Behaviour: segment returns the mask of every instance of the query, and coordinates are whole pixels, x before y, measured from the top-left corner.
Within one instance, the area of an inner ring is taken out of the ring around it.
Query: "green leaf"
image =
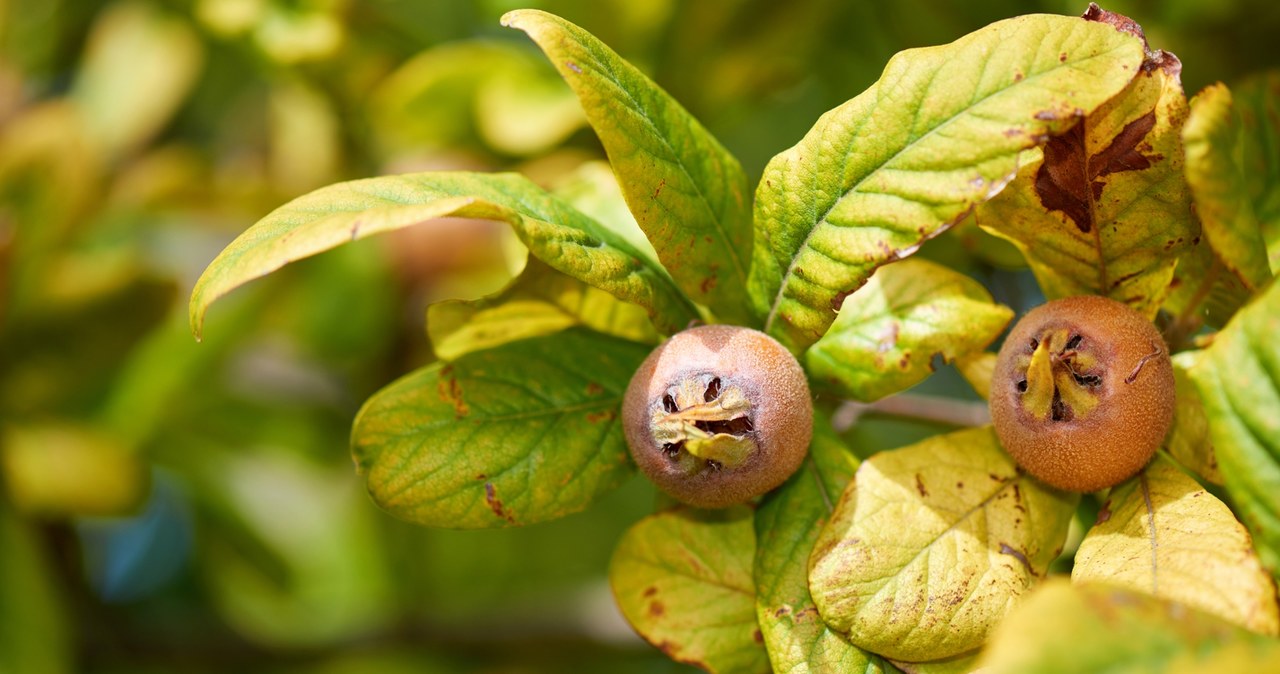
[[[41,548],[40,538],[31,526],[16,516],[4,499],[0,498],[0,548],[3,552],[3,561],[0,565],[0,673],[9,674],[39,673],[44,674],[60,674],[73,671],[71,662],[75,649],[70,638],[58,588],[48,570],[56,567]]]
[[[976,665],[985,674],[1071,674],[1089,672],[1124,672],[1128,674],[1154,674],[1162,672],[1249,672],[1266,670],[1253,667],[1221,669],[1207,666],[1215,652],[1237,652],[1240,645],[1255,653],[1253,663],[1275,662],[1276,642],[1248,632],[1211,616],[1175,603],[1122,589],[1103,586],[1074,586],[1064,580],[1051,580],[1038,589],[998,627]],[[1201,665],[1181,670],[1174,665],[1193,665],[1202,660]]]
[[[1186,155],[1186,177],[1204,233],[1215,255],[1248,291],[1255,292],[1271,278],[1266,248],[1248,191],[1243,158],[1244,129],[1230,91],[1220,83],[1208,87],[1195,97],[1182,132]]]
[[[1076,583],[1104,583],[1146,593],[1193,607],[1260,633],[1275,635],[1280,631],[1275,585],[1256,557],[1249,536],[1228,507],[1163,457],[1158,457],[1143,473],[1113,489],[1098,516],[1098,521],[1086,535],[1077,551],[1071,577]]]
[[[446,301],[431,305],[428,310],[427,327],[436,355],[445,360],[453,360],[464,354],[531,337],[549,334],[577,325],[585,326],[599,332],[638,342],[654,343],[657,337],[645,311],[637,305],[622,302],[607,293],[558,272],[535,259],[530,259],[521,275],[499,295],[475,301]]]
[[[749,292],[757,313],[765,318],[764,329],[797,353],[825,334],[845,296],[860,287],[878,266],[913,253],[920,244],[964,218],[975,206],[998,193],[1049,134],[1065,131],[1074,120],[1074,111],[1089,112],[1120,91],[1131,80],[1143,57],[1142,41],[1103,24],[1059,16],[1033,15],[998,22],[945,46],[904,51],[891,59],[879,81],[864,93],[824,115],[799,144],[775,157],[767,166],[756,194],[754,250]]]
[[[1203,230],[1203,236],[1192,249],[1184,253],[1175,272],[1174,286],[1165,308],[1176,317],[1171,332],[1175,338],[1198,331],[1202,319],[1212,326],[1221,327],[1272,275],[1267,253],[1244,160],[1246,152],[1244,145],[1257,139],[1246,138],[1245,127],[1230,91],[1220,83],[1207,88],[1193,99],[1189,116],[1182,132],[1186,155],[1185,175]]]
[[[356,418],[352,434],[352,452],[376,503],[397,517],[423,525],[450,528],[478,528],[532,524],[580,511],[633,473],[619,419],[620,400],[632,375],[650,349],[644,346],[576,328],[557,334],[525,340],[466,355],[449,364],[437,363],[401,378],[369,399]]]
[[[880,267],[867,283],[845,301],[836,320],[827,333],[806,354],[808,368],[815,379],[834,384],[843,395],[867,402],[904,390],[928,377],[934,371],[933,356],[941,355],[944,363],[983,349],[999,335],[1014,314],[1009,308],[995,304],[987,290],[970,278],[933,262],[912,259]]]
[[[459,172],[440,172],[381,177],[331,185],[294,200],[270,213],[226,247],[201,275],[192,293],[189,318],[198,337],[209,304],[242,284],[272,272],[289,263],[374,234],[396,230],[446,216],[488,219],[509,222],[533,255],[559,271],[604,290],[618,298],[645,307],[660,330],[670,333],[684,328],[698,314],[661,269],[650,264],[618,235],[554,198],[522,176],[514,174],[479,174]]]
[[[1088,294],[1102,295],[1125,303],[1152,317],[1168,292],[1179,252],[1192,244],[1198,233],[1184,181],[1180,125],[1187,112],[1187,103],[1180,84],[1180,63],[1170,54],[1155,51],[1143,64],[1139,74],[1122,93],[1047,142],[1042,160],[1026,164],[1007,190],[978,210],[979,224],[1011,240],[1021,248],[1048,298]]]
[[[632,213],[654,246],[661,261],[687,295],[730,322],[744,323],[749,316],[744,297],[748,264],[745,258],[751,242],[747,180],[738,162],[697,120],[647,77],[582,28],[553,15],[535,10],[518,10],[502,16],[502,24],[525,31],[544,52],[578,96],[609,157]]]
[[[1242,161],[1247,192],[1259,220],[1273,272],[1280,272],[1280,92],[1280,70],[1273,69],[1248,78],[1233,87],[1233,98],[1243,126]]]
[[[975,651],[943,659],[926,662],[917,662],[891,661],[893,665],[907,674],[966,674],[977,671],[974,666],[979,653]]]
[[[757,622],[753,562],[756,547],[750,510],[742,505],[722,510],[691,510],[682,508],[653,515],[632,526],[618,543],[609,570],[610,581],[619,609],[640,635],[676,661],[695,665],[715,674],[753,674],[771,671]]]
[[[1239,312],[1215,338],[1191,372],[1205,405],[1214,451],[1228,491],[1242,520],[1249,529],[1264,563],[1274,575],[1280,576],[1280,342],[1275,338],[1280,332],[1280,285],[1272,283],[1266,292]]]
[[[858,462],[831,429],[829,420],[819,416],[814,422],[814,436],[808,457],[800,470],[778,489],[766,496],[755,516],[756,541],[755,580],[757,587],[757,616],[774,671],[794,674],[835,671],[884,672],[886,667],[878,658],[859,649],[823,622],[809,592],[808,577],[808,559],[819,531],[833,510],[835,501],[852,478]]]
[[[1224,484],[1208,429],[1208,423],[1203,402],[1190,374],[1190,370],[1202,355],[1202,351],[1185,351],[1174,355],[1172,359],[1175,384],[1175,408],[1171,429],[1165,443],[1165,447],[1177,462],[1207,482],[1220,486]]]
[[[818,539],[810,563],[810,590],[824,620],[861,648],[898,660],[921,662],[951,657],[976,649],[1013,603],[1042,577],[1061,549],[1078,497],[1046,489],[1019,472],[988,426],[954,432],[899,449],[883,452],[862,463]]]

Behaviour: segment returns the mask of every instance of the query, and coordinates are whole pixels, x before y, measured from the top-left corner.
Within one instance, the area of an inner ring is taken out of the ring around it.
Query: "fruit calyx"
[[[1050,420],[1060,422],[1085,419],[1098,406],[1105,373],[1100,360],[1093,352],[1093,347],[1083,335],[1063,328],[1047,328],[1030,340],[1026,350],[1017,357],[1016,368],[1023,376],[1017,383],[1023,409],[1037,421]]]
[[[678,464],[685,472],[691,474],[705,467],[714,470],[739,466],[759,448],[752,434],[754,428],[751,418],[752,405],[740,387],[725,383],[715,374],[704,373],[683,377],[663,395],[660,404],[653,407],[650,426],[653,439],[667,457]]]

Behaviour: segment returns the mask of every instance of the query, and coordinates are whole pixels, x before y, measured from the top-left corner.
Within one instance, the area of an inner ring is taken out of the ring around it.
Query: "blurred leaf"
[[[6,488],[16,508],[26,513],[49,516],[115,516],[129,513],[138,507],[148,492],[147,468],[133,450],[112,436],[93,428],[68,425],[14,426],[4,428],[0,451],[0,464]]]
[[[1161,456],[1140,474],[1112,490],[1093,527],[1086,535],[1077,552],[1071,576],[1075,583],[1104,583],[1143,592],[1210,613],[1254,631],[1275,636],[1280,630],[1275,584],[1259,562],[1248,535],[1227,506]]]
[[[482,83],[477,93],[475,107],[479,131],[490,146],[501,152],[516,155],[533,155],[547,150],[561,143],[585,124],[586,119],[576,97],[564,88],[558,78],[542,77],[543,69],[528,67],[521,71],[506,69],[497,70]]]
[[[1248,78],[1233,87],[1233,98],[1242,126],[1243,141],[1240,145],[1241,160],[1247,193],[1259,221],[1267,248],[1272,272],[1280,272],[1280,150],[1280,85],[1280,70],[1272,69]]]
[[[1217,336],[1190,372],[1203,400],[1209,424],[1209,433],[1218,463],[1237,513],[1249,529],[1264,564],[1275,575],[1280,577],[1280,342],[1275,338],[1280,332],[1280,285],[1273,283],[1264,293],[1240,311]]]
[[[475,301],[448,301],[431,305],[428,310],[427,326],[435,353],[443,360],[453,360],[464,354],[489,348],[521,339],[553,333],[575,325],[581,325],[602,333],[637,342],[654,343],[658,338],[644,310],[639,306],[622,302],[610,295],[556,271],[532,258],[518,279],[499,295]]]
[[[1046,295],[1051,299],[1073,295],[1098,294],[1118,300],[1151,317],[1166,297],[1180,250],[1192,245],[1198,233],[1184,179],[1180,124],[1187,114],[1187,103],[1180,84],[1181,65],[1173,55],[1159,51],[1149,54],[1136,77],[1125,90],[1092,112],[1066,114],[1078,123],[1054,134],[1045,146],[1042,161],[1026,164],[1006,191],[984,206],[978,213],[979,224],[1013,241],[1021,248]]]
[[[862,288],[846,299],[829,331],[806,353],[806,365],[814,378],[836,385],[842,395],[869,402],[903,390],[925,380],[934,370],[933,358],[940,355],[945,363],[987,347],[1002,331],[1014,314],[1009,308],[994,303],[986,289],[971,278],[926,260],[906,260],[880,267]]]
[[[190,308],[191,326],[199,336],[205,311],[213,301],[242,284],[268,274],[288,263],[373,234],[392,231],[445,216],[481,218],[509,222],[533,254],[556,269],[607,291],[615,296],[644,306],[661,330],[669,333],[684,327],[696,314],[662,269],[650,266],[618,235],[557,200],[520,175],[444,172],[382,177],[331,185],[296,199],[270,213],[230,244],[207,268],[193,290]]]
[[[1254,669],[1219,669],[1209,666],[1216,652],[1235,651],[1245,643],[1257,654],[1268,654],[1254,662],[1275,662],[1277,647],[1274,641],[1248,632],[1211,616],[1175,603],[1119,588],[1073,585],[1063,580],[1051,580],[1036,591],[998,627],[978,661],[978,670],[986,674],[1080,674],[1100,672],[1124,672],[1128,674],[1153,674],[1176,671],[1188,672],[1267,671]],[[1198,665],[1189,669],[1175,669],[1176,663]]]
[[[884,672],[885,668],[878,658],[857,648],[823,622],[808,590],[808,560],[820,529],[832,512],[834,501],[852,478],[858,462],[835,434],[826,418],[818,417],[815,421],[810,455],[800,470],[778,489],[766,496],[755,516],[756,548],[755,571],[757,617],[774,671],[794,674],[834,671]]]
[[[499,152],[520,155],[537,154],[562,142],[586,122],[575,95],[565,89],[554,70],[528,50],[495,41],[473,40],[436,45],[412,58],[380,83],[369,106],[377,121],[375,129],[387,151],[402,153],[408,148],[436,149],[458,145],[477,134]]]
[[[954,656],[977,648],[1018,598],[1042,578],[1061,548],[1078,497],[1046,489],[1021,473],[999,445],[990,426],[938,436],[911,446],[878,454],[863,463],[820,534],[810,562],[810,590],[825,622],[863,649],[895,659],[921,662]]]
[[[274,61],[284,64],[293,64],[330,58],[337,55],[346,38],[346,30],[341,18],[335,14],[336,3],[267,2],[253,35],[258,46]]]
[[[983,351],[974,352],[958,357],[956,361],[956,367],[964,378],[981,398],[988,399],[990,394],[990,388],[997,357],[996,353]]]
[[[1220,486],[1224,484],[1209,433],[1208,422],[1203,401],[1189,373],[1201,355],[1201,351],[1184,351],[1173,356],[1173,371],[1175,382],[1175,411],[1171,429],[1165,443],[1165,447],[1177,462],[1208,482]]]
[[[81,120],[72,106],[63,102],[34,105],[0,127],[0,230],[8,230],[8,266],[5,272],[9,305],[6,313],[21,313],[30,305],[39,306],[51,259],[67,238],[72,226],[95,196],[100,171],[99,158],[86,137]]]
[[[451,528],[476,528],[532,524],[583,510],[604,493],[617,487],[633,470],[618,419],[623,392],[649,348],[582,329],[564,331],[465,355],[450,364],[438,363],[404,377],[373,396],[357,416],[352,433],[353,455],[375,501],[395,516],[418,524]]]
[[[73,648],[57,587],[47,571],[52,566],[40,546],[40,540],[29,524],[16,516],[5,499],[0,497],[0,548],[3,558],[0,568],[0,674],[61,674],[72,672]]]
[[[254,642],[277,647],[302,647],[353,638],[386,622],[393,592],[371,510],[365,506],[357,481],[342,466],[322,466],[279,450],[263,449],[251,453],[204,457],[201,479],[209,481],[204,495],[225,511],[216,535],[202,536],[202,567],[215,605],[236,629]],[[239,529],[239,537],[226,535],[234,527]]]
[[[1183,253],[1178,261],[1165,309],[1175,317],[1170,336],[1176,341],[1188,333],[1193,334],[1202,327],[1202,321],[1213,327],[1221,327],[1249,300],[1250,294],[1235,276],[1229,273],[1223,263],[1214,252],[1208,238],[1201,237],[1191,248]]]
[[[753,674],[771,671],[756,617],[756,593],[753,578],[753,559],[756,547],[750,510],[743,505],[721,510],[676,509],[650,516],[631,527],[618,544],[609,571],[611,586],[623,615],[644,638],[677,662],[692,664],[716,674]]]
[[[998,193],[1027,159],[1024,153],[1043,143],[1046,135],[1066,130],[1075,110],[1091,111],[1123,88],[1131,79],[1142,58],[1142,42],[1107,25],[1065,17],[1034,15],[998,22],[945,46],[904,51],[890,61],[876,86],[823,116],[799,144],[774,158],[765,171],[756,197],[756,237],[750,292],[757,313],[765,318],[764,330],[798,353],[823,336],[847,295],[860,287],[878,266],[913,253],[919,245],[965,217],[978,204]]]
[[[131,152],[152,137],[167,124],[194,85],[203,64],[202,44],[186,22],[143,0],[127,0],[110,4],[97,21],[89,38],[85,55],[70,94],[82,116],[87,131],[108,158]]]
[[[271,87],[269,106],[270,136],[270,166],[273,182],[282,192],[291,193],[314,189],[332,180],[337,173],[341,162],[342,131],[333,105],[322,92],[298,80],[284,80]]]
[[[748,315],[744,302],[750,230],[747,181],[739,164],[684,108],[635,68],[586,31],[558,17],[535,10],[521,10],[503,15],[502,24],[525,31],[543,50],[580,99],[590,122],[604,145],[633,214],[659,254],[659,258],[688,296],[708,307],[722,319],[743,323]]]

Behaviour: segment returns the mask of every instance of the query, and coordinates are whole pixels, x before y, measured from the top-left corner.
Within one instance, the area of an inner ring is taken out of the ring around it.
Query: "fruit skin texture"
[[[623,426],[631,454],[642,471],[665,492],[684,503],[705,508],[725,507],[746,501],[783,483],[802,463],[812,435],[813,409],[806,376],[795,358],[773,338],[750,328],[726,325],[707,325],[681,331],[656,348],[644,361],[628,385],[623,404]]]
[[[1035,308],[1016,324],[998,354],[992,381],[990,408],[995,429],[1003,446],[1021,467],[1047,484],[1067,491],[1088,492],[1110,487],[1134,475],[1146,465],[1162,443],[1171,424],[1175,403],[1173,370],[1167,346],[1152,322],[1125,305],[1101,296],[1080,296],[1055,300]]]

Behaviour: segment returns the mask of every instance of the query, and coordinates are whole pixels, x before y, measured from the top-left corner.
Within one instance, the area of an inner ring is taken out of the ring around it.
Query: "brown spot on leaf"
[[[918,492],[922,498],[928,496],[928,492],[922,480],[922,477],[918,472],[915,476],[915,482],[916,488]]]
[[[834,312],[839,312],[848,296],[852,295],[852,291],[843,291],[835,293],[831,301],[831,307]]]
[[[896,347],[900,332],[900,324],[896,321],[892,321],[889,325],[887,330],[879,336],[876,349],[878,353],[885,353]]]
[[[793,610],[790,605],[783,605],[777,609],[774,613],[774,618],[781,618],[791,614]]]
[[[1100,198],[1106,183],[1100,179],[1112,173],[1147,169],[1155,161],[1162,159],[1159,155],[1147,156],[1140,152],[1140,143],[1154,127],[1156,120],[1153,110],[1126,125],[1112,140],[1106,148],[1091,157],[1088,153],[1085,141],[1087,120],[1078,123],[1062,134],[1051,138],[1044,147],[1044,159],[1035,177],[1035,190],[1045,209],[1064,213],[1083,234],[1094,230],[1094,202]]]
[[[1107,500],[1102,506],[1098,514],[1095,522],[1095,526],[1102,524],[1108,521],[1112,514],[1110,510],[1111,501]]]
[[[441,401],[451,405],[454,409],[457,418],[465,417],[469,412],[469,408],[463,399],[461,388],[457,378],[452,376],[453,366],[445,366],[440,372],[437,384],[437,391]]]
[[[586,387],[585,393],[590,396],[597,396],[604,393],[604,388],[599,383],[593,382],[589,382]]]
[[[652,194],[652,199],[657,199],[664,188],[666,183],[665,178],[662,178]]]
[[[482,481],[486,479],[487,479],[487,475],[483,473],[480,473],[475,476],[476,481]]]
[[[510,523],[515,524],[515,520],[514,515],[507,510],[502,502],[497,496],[495,486],[490,481],[485,484],[485,499],[487,504],[496,516]]]
[[[587,414],[586,419],[589,423],[598,423],[602,421],[610,421],[614,419],[615,415],[615,411],[611,409]]]
[[[761,630],[757,628],[753,632],[752,639],[757,643],[764,644],[764,639]]]
[[[1036,575],[1029,561],[1023,552],[1012,547],[1001,541],[1000,546],[1000,553],[1012,556],[1020,562],[1031,575]]]
[[[665,614],[665,607],[661,602],[656,601],[649,603],[648,609],[648,613],[651,618],[659,618]]]
[[[717,278],[713,275],[705,278],[700,284],[700,289],[703,294],[710,293],[715,287],[717,283]]]
[[[645,599],[651,597],[656,594],[658,590],[656,586],[651,586],[646,588],[642,595]]]

